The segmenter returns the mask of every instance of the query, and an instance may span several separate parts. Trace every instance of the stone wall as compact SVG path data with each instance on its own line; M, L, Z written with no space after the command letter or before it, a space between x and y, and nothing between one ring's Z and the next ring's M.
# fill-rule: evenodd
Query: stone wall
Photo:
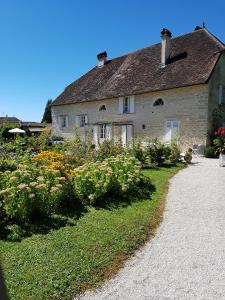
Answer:
M78 128L77 132L83 136L90 130L93 124L100 122L131 122L134 126L134 135L143 138L152 138L156 137L164 142L165 128L166 120L178 120L180 129L179 131L181 143L184 148L191 147L195 144L205 144L207 139L208 105L208 84L179 88L156 92L135 95L135 108L134 113L126 114L119 114L118 105L118 98L66 105L52 107L53 127L53 131L55 135L59 135L70 138L75 127L75 115L88 114L88 128ZM57 118L61 115L68 115L68 128L60 128ZM164 106L152 106L157 98L162 98L164 102ZM104 104L106 107L106 111L99 111L100 106Z

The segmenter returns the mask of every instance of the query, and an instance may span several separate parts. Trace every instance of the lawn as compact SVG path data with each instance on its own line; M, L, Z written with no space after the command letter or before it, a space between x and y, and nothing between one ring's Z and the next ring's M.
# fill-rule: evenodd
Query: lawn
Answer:
M124 206L111 209L97 209L93 208L82 216L75 224L51 231L44 235L36 235L22 240L22 242L14 243L0 241L0 253L2 257L9 294L11 300L23 300L70 299L74 295L85 289L96 286L122 266L124 260L136 250L154 231L161 219L169 178L184 166L179 164L178 166L165 168L144 170L145 175L150 176L156 190L152 195L151 199L143 199L138 201L134 201Z

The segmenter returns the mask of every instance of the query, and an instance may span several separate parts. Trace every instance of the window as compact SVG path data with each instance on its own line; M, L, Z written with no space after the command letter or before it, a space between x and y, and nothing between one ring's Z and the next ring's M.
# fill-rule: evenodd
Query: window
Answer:
M123 102L123 113L129 113L130 111L130 97L124 97Z
M99 111L106 111L106 106L105 105L101 105L99 109Z
M106 137L106 124L101 124L100 127L100 137L101 139L105 139Z
M85 114L81 115L76 116L76 121L75 119L76 123L76 127L83 127L88 124L88 116Z
M60 124L62 128L64 128L68 127L68 116L61 116L60 119Z
M219 86L219 104L221 105L225 105L225 88L221 83Z
M164 101L160 98L158 99L154 102L153 106L163 106L164 105Z
M80 127L84 127L86 123L86 120L85 115L81 115L80 118Z
M179 122L176 120L168 120L166 121L165 136L165 142L168 144L170 144L173 139L178 139L179 137Z
M118 101L119 106L118 109L119 107L118 111L119 109L119 114L134 113L135 102L134 101L135 96L134 95L132 96L119 97L119 103Z

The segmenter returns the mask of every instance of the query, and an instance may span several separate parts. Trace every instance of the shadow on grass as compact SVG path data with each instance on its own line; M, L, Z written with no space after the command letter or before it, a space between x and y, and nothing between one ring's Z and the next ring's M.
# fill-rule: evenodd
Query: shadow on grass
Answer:
M115 189L110 191L102 198L97 201L96 200L95 207L96 209L100 209L102 208L111 210L114 209L121 207L126 207L136 202L148 199L151 200L151 197L152 193L156 191L155 187L151 182L150 178L148 177L143 176L140 181L138 185L129 190L130 191L126 193L122 193L119 189Z

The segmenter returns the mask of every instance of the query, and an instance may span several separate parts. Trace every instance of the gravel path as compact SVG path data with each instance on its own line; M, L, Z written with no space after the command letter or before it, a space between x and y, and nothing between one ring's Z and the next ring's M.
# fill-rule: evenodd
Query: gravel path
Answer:
M85 300L164 300L176 299L205 300L220 300L225 299L225 168L218 167L218 160L214 160L199 158L196 162L186 169L181 171L172 179L168 195L164 219L155 237L144 246L125 266L117 275L96 292L88 292L76 299Z

